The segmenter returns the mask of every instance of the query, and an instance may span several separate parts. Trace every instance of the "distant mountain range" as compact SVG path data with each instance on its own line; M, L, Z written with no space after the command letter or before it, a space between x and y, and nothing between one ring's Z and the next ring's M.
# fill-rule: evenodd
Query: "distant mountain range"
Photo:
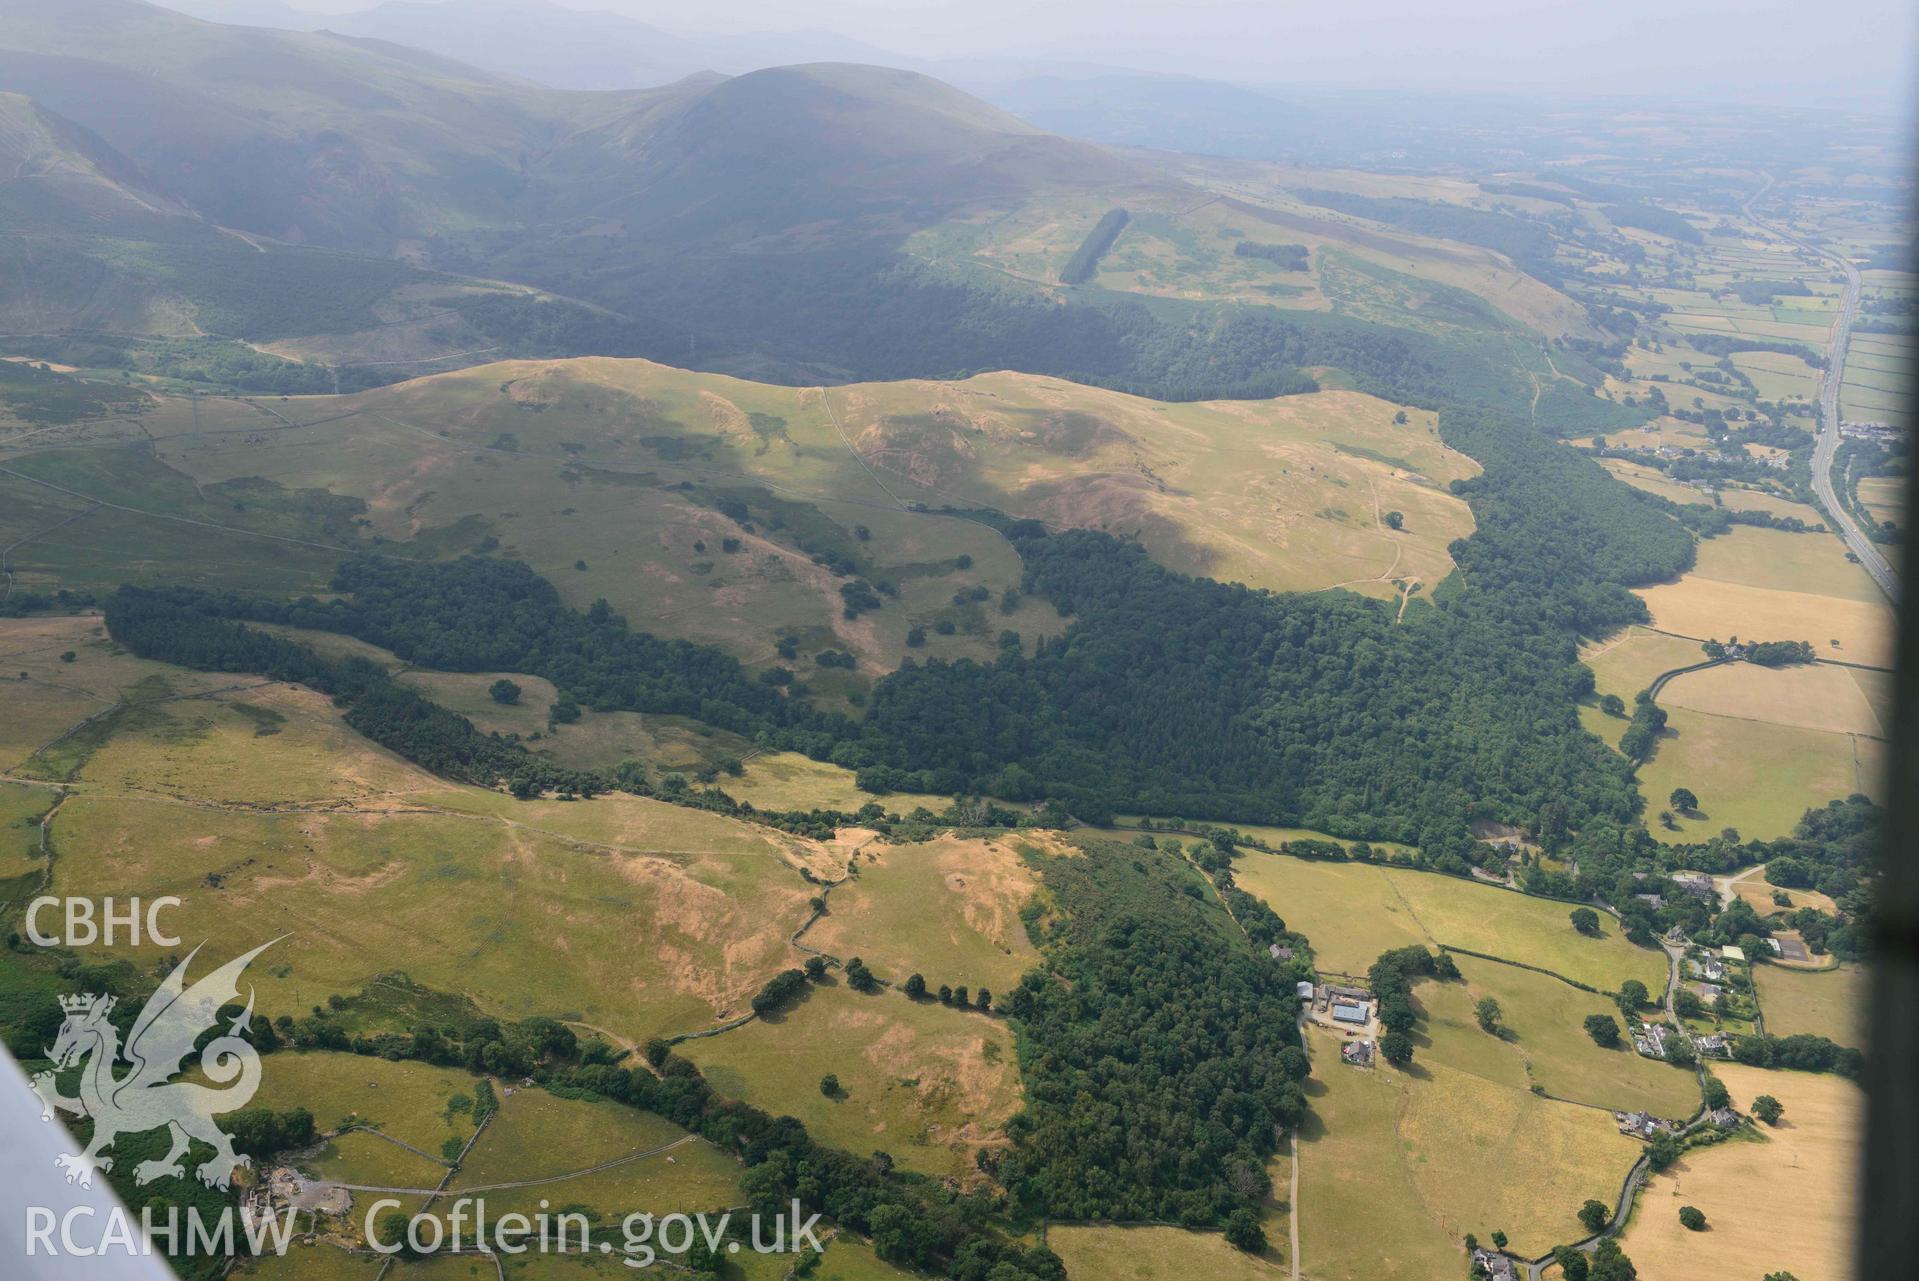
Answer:
M821 61L848 61L927 69L913 60L832 32L810 30L736 35L680 35L616 13L585 11L539 0L463 0L455 6L395 0L345 14L317 14L272 0L173 0L166 6L210 21L306 32L323 30L355 37L384 40L434 52L498 74L522 78L554 89L617 90L663 85L703 71L738 74L767 67Z
M5 248L30 286L16 328L98 327L140 332L286 333L301 310L336 327L369 321L370 300L428 271L533 284L608 310L568 312L565 335L553 335L554 315L508 325L519 349L758 360L771 347L818 359L829 344L794 321L795 305L824 306L850 324L871 313L876 275L904 264L893 257L906 236L969 208L1026 201L1043 192L1123 190L1167 181L1103 148L1050 134L937 80L909 70L839 63L765 69L734 77L704 72L652 90L558 91L459 63L444 55L363 37L211 23L139 0L0 0L0 90L17 174L0 206L17 210ZM208 291L219 282L257 281L268 264L302 283L242 290L216 307ZM351 307L316 295L317 279L353 279ZM325 268L302 257L323 249L362 256ZM261 295L279 298L270 317L259 312Z

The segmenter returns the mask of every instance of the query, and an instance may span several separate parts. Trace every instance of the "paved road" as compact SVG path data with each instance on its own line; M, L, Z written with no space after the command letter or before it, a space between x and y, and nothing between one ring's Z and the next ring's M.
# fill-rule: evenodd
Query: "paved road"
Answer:
M1840 389L1851 330L1860 308L1861 276L1852 262L1756 216L1752 206L1774 186L1769 175L1764 186L1744 203L1743 212L1751 222L1839 267L1846 278L1839 316L1827 349L1827 367L1820 378L1819 427L1812 463L1813 484L1817 496L1849 551L1859 560L1889 599L1897 602L1899 585L1896 573L1876 545L1869 541L1837 497L1831 474L1835 454L1840 441Z

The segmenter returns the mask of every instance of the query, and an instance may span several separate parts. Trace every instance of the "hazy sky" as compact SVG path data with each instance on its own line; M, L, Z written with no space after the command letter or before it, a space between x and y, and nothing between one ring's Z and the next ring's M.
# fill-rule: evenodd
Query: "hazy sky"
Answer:
M717 0L700 7L660 0L556 0L575 8L620 12L669 29L723 31L830 30L916 57L1036 57L1185 72L1264 84L1327 84L1647 93L1780 100L1798 95L1825 100L1904 98L1914 73L1919 7L1913 0ZM292 0L302 8L336 11L369 7L375 0Z

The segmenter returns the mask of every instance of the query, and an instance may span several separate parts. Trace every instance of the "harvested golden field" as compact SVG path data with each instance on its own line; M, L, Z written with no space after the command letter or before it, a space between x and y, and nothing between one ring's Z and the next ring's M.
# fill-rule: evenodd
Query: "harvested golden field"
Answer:
M1861 503L1875 520L1893 523L1903 527L1907 524L1904 486L1898 477L1862 477L1858 483L1858 496Z
M1783 531L1739 525L1726 533L1700 542L1695 574L1709 579L1783 591L1800 592L1883 605L1884 596L1863 568L1847 560L1844 545L1834 536ZM1747 639L1776 639L1771 637L1740 633Z
M1894 714L1894 677L1892 672L1876 669L1852 668L1848 671L1874 711L1875 716L1882 726L1890 727Z
M1700 639L1738 637L1751 640L1808 640L1820 656L1868 666L1891 668L1893 619L1883 597L1876 601L1815 590L1786 590L1712 578L1697 570L1675 582L1639 590L1658 629ZM1864 571L1848 564L1835 573L1840 582Z
M1759 1093L1778 1097L1786 1111L1779 1127L1757 1126L1764 1139L1741 1139L1690 1152L1668 1171L1655 1176L1641 1194L1621 1244L1645 1277L1702 1281L1748 1281L1774 1271L1841 1281L1852 1276L1859 1149L1865 1098L1857 1086L1841 1078L1723 1064L1714 1068L1743 1112ZM1679 1225L1678 1208L1692 1204L1706 1214L1707 1231L1695 1233Z
M1848 668L1819 664L1773 669L1746 663L1734 663L1686 674L1669 682L1660 693L1660 705L1775 725L1884 738L1888 731Z
M831 891L828 913L813 925L803 941L838 957L859 955L878 972L897 979L919 971L934 989L943 984L1008 993L1039 958L1018 913L1038 890L1038 877L1018 854L1013 840L980 840L948 835L924 844L899 845L871 842L861 848L852 879Z

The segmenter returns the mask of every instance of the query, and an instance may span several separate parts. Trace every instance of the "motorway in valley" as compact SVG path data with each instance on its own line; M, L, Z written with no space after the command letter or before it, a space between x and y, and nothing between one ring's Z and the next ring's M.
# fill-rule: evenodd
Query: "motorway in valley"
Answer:
M1899 578L1879 548L1867 538L1840 500L1833 484L1832 467L1840 439L1840 391L1848 345L1861 302L1861 276L1851 261L1756 216L1752 207L1774 184L1769 176L1764 186L1747 201L1743 211L1752 222L1840 267L1846 280L1839 313L1827 349L1827 365L1820 378L1819 425L1812 463L1813 486L1819 501L1845 545L1871 575L1890 601L1898 601Z

